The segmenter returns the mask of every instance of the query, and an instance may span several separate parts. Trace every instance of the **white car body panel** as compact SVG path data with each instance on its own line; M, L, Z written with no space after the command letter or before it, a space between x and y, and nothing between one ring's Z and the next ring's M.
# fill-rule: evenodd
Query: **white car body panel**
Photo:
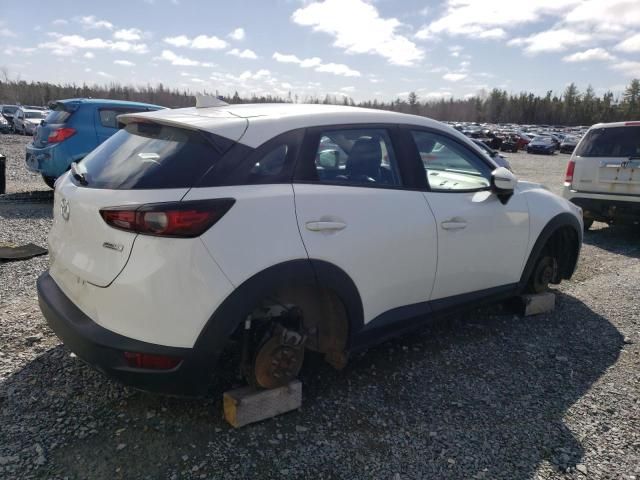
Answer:
M437 265L437 235L434 218L420 192L386 189L323 185L294 184L299 228L310 258L322 260L335 264L342 269L352 278L360 293L364 311L364 322L368 323L379 315L397 307L428 301L433 286ZM307 222L329 222L329 230L315 230L315 225L307 226Z
M136 239L127 265L109 287L103 288L91 284L67 269L58 261L51 264L50 273L57 284L79 309L99 325L113 332L138 340L160 345L189 348L193 346L204 325L219 304L228 296L233 287L213 260L199 238L188 239L163 238L139 235Z
M236 202L222 219L200 237L211 255L222 269L234 286L238 286L253 275L273 265L290 260L305 259L307 255L301 240L296 221L293 187L289 184L283 185L257 185L199 188L192 189L184 200L233 197Z
M250 278L268 268L284 262L310 258L329 262L346 272L354 282L361 297L365 324L396 308L518 282L531 251L540 233L554 216L568 211L581 221L580 209L537 185L520 182L506 206L492 192L428 192L405 189L302 183L289 183L169 189L104 190L78 186L66 175L57 182L54 203L54 223L49 238L51 257L51 277L69 299L95 323L115 333L157 345L192 348L207 321L229 295ZM456 130L429 119L391 112L325 105L268 105L264 104L166 110L120 116L124 124L143 119L180 127L208 131L254 148L284 132L305 127L352 124L416 125L447 133L483 156L478 146ZM167 238L126 232L108 226L98 214L101 207L220 198L235 198L235 204L208 231L196 238ZM441 224L460 217L467 225L462 229L443 229ZM69 219L60 218L63 198L69 208ZM103 247L104 241L122 247L121 251Z
M53 225L49 235L49 247L52 254L52 265L60 261L77 276L99 287L108 286L126 265L136 234L116 229L107 225L99 214L100 209L106 207L180 200L188 190L186 189L138 190L133 191L127 190L90 189L77 186L66 175L58 181L55 192L53 214ZM69 215L67 221L61 216L62 201L67 203ZM105 242L121 247L120 251L103 247Z
M529 235L529 209L525 198L517 194L511 197L507 204L502 204L495 194L485 190L472 193L444 192L429 192L424 194L438 223L438 270L432 300L515 283L520 280L523 260L526 254Z

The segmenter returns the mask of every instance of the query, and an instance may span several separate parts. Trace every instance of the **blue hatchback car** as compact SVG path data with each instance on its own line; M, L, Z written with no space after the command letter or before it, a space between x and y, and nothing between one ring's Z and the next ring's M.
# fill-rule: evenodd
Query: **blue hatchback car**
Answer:
M51 111L38 127L31 144L26 146L26 165L29 170L40 173L47 184L52 188L56 179L68 170L71 164L80 160L105 140L117 132L121 126L116 117L121 114L156 110L165 108L157 105L116 100L75 98L57 101L51 107Z

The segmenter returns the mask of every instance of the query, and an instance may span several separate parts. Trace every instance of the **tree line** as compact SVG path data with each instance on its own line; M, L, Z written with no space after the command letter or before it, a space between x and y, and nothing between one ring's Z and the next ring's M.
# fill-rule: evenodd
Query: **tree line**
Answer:
M329 94L323 97L309 97L266 95L242 97L236 92L232 95L220 95L222 99L230 103L269 103L294 102L354 105L371 108L395 111L425 116L444 121L566 125L589 125L600 122L640 120L640 79L634 79L629 84L622 95L616 98L611 91L598 96L590 86L582 93L573 82L560 94L549 91L543 96L525 92L514 94L497 88L468 98L459 99L451 98L436 100L422 99L414 92L410 92L406 99L399 98L389 101L368 100L356 103L349 97ZM129 86L113 82L107 85L78 85L74 83L58 84L10 79L6 73L0 81L0 104L47 105L54 100L77 97L117 99L143 102L176 108L196 105L193 91L167 88L163 85ZM204 92L215 96L219 92Z

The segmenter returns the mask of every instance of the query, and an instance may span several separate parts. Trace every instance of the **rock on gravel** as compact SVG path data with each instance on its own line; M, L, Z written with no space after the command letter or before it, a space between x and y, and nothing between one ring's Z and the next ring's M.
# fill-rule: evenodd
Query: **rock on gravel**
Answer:
M48 257L0 265L0 478L100 479L283 478L355 479L480 478L491 479L640 478L640 249L637 232L598 225L587 234L579 266L574 278L558 287L555 312L522 319L489 307L441 322L354 356L345 370L337 372L309 354L302 375L304 398L302 409L237 431L222 420L221 385L216 395L207 399L168 398L137 392L112 382L71 355L48 329L36 305L35 278L47 267ZM33 242L44 246L51 219L51 204L0 204L0 242ZM543 157L520 154L509 156L517 174L560 190L566 156ZM10 165L20 165L24 138L0 135L0 146L11 144ZM19 181L10 184L13 192L43 188L23 171Z

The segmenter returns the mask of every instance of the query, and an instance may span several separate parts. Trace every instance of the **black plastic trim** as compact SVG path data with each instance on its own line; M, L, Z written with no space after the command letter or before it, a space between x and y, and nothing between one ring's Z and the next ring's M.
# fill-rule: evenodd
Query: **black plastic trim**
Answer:
M103 373L125 384L150 391L173 394L187 394L192 395L202 393L207 384L203 374L207 370L201 365L195 365L192 349L159 345L133 339L113 332L95 323L76 306L60 289L48 272L44 272L37 280L37 289L40 308L49 326L70 350L81 359ZM182 363L174 369L163 371L132 368L125 362L123 351L172 356L183 359Z
M583 232L579 222L573 214L564 212L552 218L542 230L531 251L520 280L519 285L522 290L525 286L535 266L535 264L542 250L551 236L560 228L568 226L574 229L578 239L578 243L577 248L570 260L569 267L566 272L562 272L565 279L571 278L577 264L580 249L582 244Z

